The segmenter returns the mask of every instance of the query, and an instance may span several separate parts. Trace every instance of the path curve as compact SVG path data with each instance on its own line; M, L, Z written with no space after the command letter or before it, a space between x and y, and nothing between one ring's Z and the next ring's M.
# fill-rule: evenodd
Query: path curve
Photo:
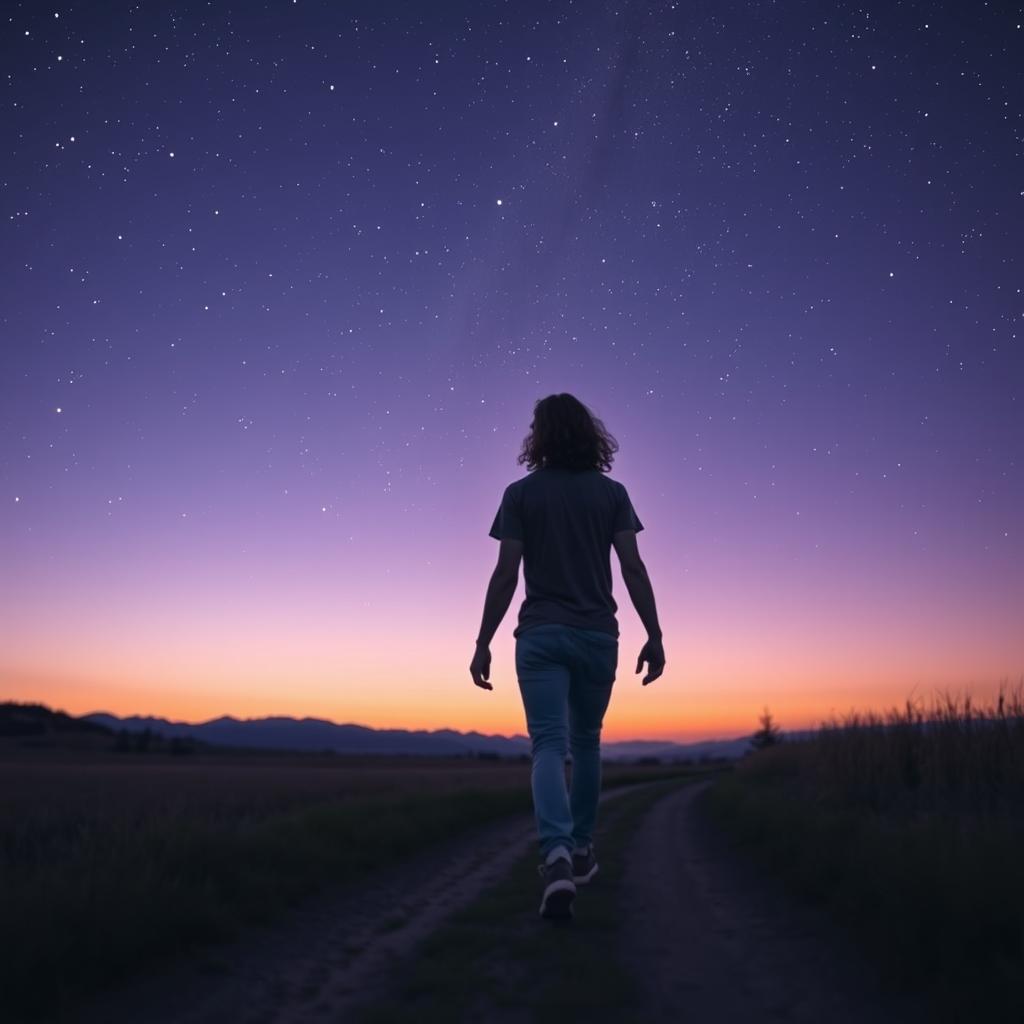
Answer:
M623 880L623 957L643 990L646 1004L637 1018L655 1024L685 1021L690 1024L728 1024L732 1022L781 1021L793 1024L908 1024L925 1018L925 1012L913 999L881 993L874 972L825 914L815 908L798 906L779 884L736 854L727 840L694 805L709 782L677 788L654 805L629 843Z

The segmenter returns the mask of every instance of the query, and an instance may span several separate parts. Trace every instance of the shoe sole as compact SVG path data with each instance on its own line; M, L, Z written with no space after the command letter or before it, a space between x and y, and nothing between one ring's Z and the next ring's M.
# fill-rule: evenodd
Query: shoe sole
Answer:
M552 919L560 919L571 918L573 913L572 906L576 893L575 886L566 880L560 880L552 883L550 887L545 890L539 912L541 917Z
M598 865L595 863L588 873L581 875L574 875L573 878L574 883L580 884L584 884L590 881L598 872Z

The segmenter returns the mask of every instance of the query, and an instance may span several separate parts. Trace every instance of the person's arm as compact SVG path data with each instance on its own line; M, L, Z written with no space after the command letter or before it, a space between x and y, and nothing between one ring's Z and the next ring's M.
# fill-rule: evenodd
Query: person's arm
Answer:
M623 569L623 579L632 602L645 628L650 639L662 640L662 634L658 620L654 592L646 568L642 562L637 568Z
M648 634L648 639L638 657L636 673L640 672L644 661L648 662L648 671L642 681L645 686L659 677L664 670L665 660L661 629L659 624L653 590L646 568L639 555L636 540L636 530L621 530L613 535L613 543L619 558L623 579L635 608Z
M613 543L619 559L623 579L633 604L650 638L660 640L662 635L658 619L654 594L646 567L641 558L637 547L636 532L632 530L624 530L614 534Z
M496 568L490 579L485 598L483 615L480 628L476 642L478 646L488 647L508 609L518 585L518 578Z
M491 657L489 645L512 600L518 585L519 568L523 553L523 541L511 538L502 538L498 562L488 584L481 624L470 667L470 674L476 686L492 691L493 685L489 682Z

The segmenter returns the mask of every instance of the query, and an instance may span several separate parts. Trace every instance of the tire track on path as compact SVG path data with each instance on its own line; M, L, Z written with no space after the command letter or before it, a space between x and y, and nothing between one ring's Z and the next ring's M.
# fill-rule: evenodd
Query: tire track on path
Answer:
M246 933L239 941L187 957L182 963L142 978L63 1019L70 1024L108 1024L113 1020L146 1020L148 1024L308 1024L344 1019L343 1014L372 1002L376 994L386 990L395 973L423 939L503 877L536 840L534 818L531 813L493 824L365 877L290 912L282 924ZM657 783L648 782L611 789L602 794L601 803Z

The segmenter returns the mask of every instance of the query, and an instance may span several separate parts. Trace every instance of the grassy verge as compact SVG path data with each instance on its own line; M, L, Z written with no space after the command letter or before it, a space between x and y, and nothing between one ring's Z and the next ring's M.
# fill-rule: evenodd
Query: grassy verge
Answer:
M85 836L59 871L48 871L43 886L28 868L21 879L7 876L0 899L0 983L6 1010L25 1020L40 1019L82 993L110 987L149 963L201 943L231 939L243 926L274 921L282 911L326 882L348 879L374 866L397 860L460 831L529 807L529 796L513 791L408 797L319 806L252 822L225 823L207 820L153 821L140 830L113 835L106 833Z
M624 795L602 808L597 835L601 869L596 883L579 889L574 920L566 927L539 919L540 882L536 869L538 858L534 848L518 862L508 877L451 920L420 947L415 960L395 982L389 1001L368 1007L358 1016L359 1024L403 1024L410 1019L453 1022L494 1019L504 1013L545 1024L563 1024L568 1019L583 1019L600 1024L629 1020L638 999L634 980L619 963L619 887L626 846L637 825L652 804L672 789L705 776L707 772L693 771L654 783L634 794Z
M991 808L1004 804L1004 813L980 813L981 802L965 801L940 783L945 775L957 791L969 776L958 755L935 760L940 749L954 749L935 729L912 736L917 761L907 756L908 737L874 730L867 735L825 733L814 741L784 743L747 758L705 792L699 805L735 840L740 849L777 875L797 897L822 906L853 934L889 989L917 992L934 1000L935 1021L1024 1020L1024 895L1019 883L1024 836L1019 808L989 792ZM1002 740L994 729L978 739L986 747ZM873 782L881 775L891 780L883 787ZM935 785L929 793L923 782L930 777Z

